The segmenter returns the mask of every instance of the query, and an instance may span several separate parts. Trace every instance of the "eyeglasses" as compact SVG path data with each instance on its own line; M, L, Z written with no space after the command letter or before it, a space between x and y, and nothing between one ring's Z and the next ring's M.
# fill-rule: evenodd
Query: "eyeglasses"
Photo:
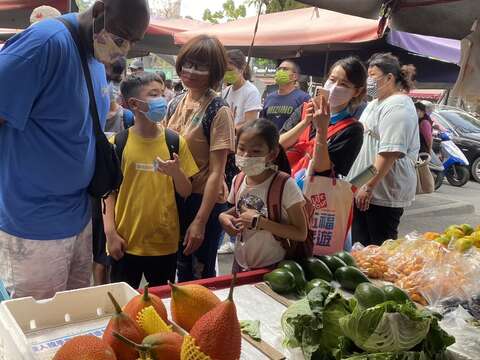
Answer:
M275 70L279 71L280 70L286 71L289 71L293 73L295 73L295 70L291 68L283 66L281 67L279 67Z
M191 70L195 70L201 72L209 72L210 68L208 64L201 64L188 60L186 61L185 61L182 67L182 68Z

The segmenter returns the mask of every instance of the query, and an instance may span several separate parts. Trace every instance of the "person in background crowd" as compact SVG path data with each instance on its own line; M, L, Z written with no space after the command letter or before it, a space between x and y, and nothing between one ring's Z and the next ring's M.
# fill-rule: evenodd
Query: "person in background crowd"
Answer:
M259 90L251 83L251 72L246 62L245 55L239 50L231 50L227 52L228 58L228 64L227 71L224 78L224 82L228 85L222 92L222 96L227 102L232 110L234 118L235 124L237 130L245 124L258 118L259 112L262 108Z
M167 83L166 75L164 71L157 71L157 73L162 79L165 85L164 94L165 95L163 95L167 102L168 103L175 97L175 93L170 89L168 88ZM171 80L169 80L170 85L171 87Z
M185 91L185 89L181 81L178 81L174 86L175 97L181 94Z
M122 155L122 170L124 179L118 193L107 197L104 219L108 250L113 259L111 273L112 282L126 282L134 288L139 288L143 274L151 286L165 285L168 281L175 282L175 277L180 232L178 211L175 198L175 192L183 198L189 197L193 188L189 178L197 173L198 169L184 139L180 137L178 154L173 154L174 159L170 160L170 155L164 128L160 123L165 116L167 105L163 97L164 83L158 75L144 72L139 74L131 75L121 84L121 90L125 103L135 114L136 124L128 130L128 135ZM155 158L157 168L153 166ZM115 137L110 141L115 143Z
M129 68L131 74L135 74L139 73L144 72L144 65L142 59L137 59L133 61Z
M226 100L232 111L236 129L240 129L243 125L258 118L259 112L262 108L260 94L257 88L250 82L251 78L251 72L247 64L245 56L240 50L231 50L227 52L228 60L228 64L227 71L224 78L224 82L227 86L222 93L222 97ZM220 248L218 252L220 254L233 253L235 237L229 237Z
M173 89L173 82L171 79L167 79L165 82L165 90L164 97L166 98L167 102L170 102L176 95Z
M331 133L330 138L324 138L327 134L319 133L312 124L313 116L308 116L301 118L305 108L305 114L313 115L313 102L301 105L284 125L280 139L280 144L290 153L303 155L299 160L297 155L289 155L290 164L294 170L298 162L302 160L304 156L313 157L314 143L327 145L321 153L323 161L329 164L327 173L323 175L329 176L331 169L338 175L347 176L362 146L363 140L363 125L351 116L355 109L365 97L367 72L362 62L357 57L349 57L338 61L331 67L324 89L330 109L331 119L328 129Z
M55 8L51 6L43 5L42 6L36 7L32 12L30 18L30 24L33 24L46 19L53 18L61 16L61 13Z
M305 202L303 194L289 174L290 168L285 153L279 144L279 134L275 124L265 119L258 119L243 126L238 132L236 163L242 172L243 179L234 179L234 183L241 181L238 186L232 186L228 200L232 208L220 215L220 221L225 231L231 236L236 236L235 253L233 272L244 271L272 266L285 259L286 251L281 242L277 238L293 241L305 241L307 236L307 223L304 211ZM273 181L278 181L278 177L284 175L287 179L281 192L281 221L273 221L268 204Z
M420 147L419 136L418 118L414 104L411 98L405 94L410 88L410 76L407 70L401 68L398 58L390 54L375 54L369 61L367 85L367 93L374 99L366 108L360 120L364 127L364 141L360 153L349 174L349 180L358 175L367 167L374 164L378 172L372 179L357 192L352 232L353 242L359 242L366 246L372 244L379 245L388 239L396 239L398 235L398 227L405 208L410 206L415 196L417 179L415 166Z
M214 90L222 83L227 67L227 56L224 48L217 38L202 35L193 39L183 46L177 58L176 71L188 91L173 100L169 105L169 116L167 116L167 126L184 136L193 154L200 171L193 179L193 194L186 200L184 218L185 222L184 239L180 246L178 269L178 278L180 282L201 278L214 277L217 251L222 230L218 218L219 214L225 210L228 191L225 181L225 170L228 154L234 151L234 124L230 109L221 97L217 97Z
M128 109L123 108L120 104L123 102L120 91L120 86L126 67L126 59L123 58L116 61L111 67L107 68L107 79L109 83L110 107L104 131L109 132L117 133L134 125L134 114Z
M41 299L52 297L56 292L90 286L92 263L92 235L90 202L87 189L94 173L96 144L89 107L89 97L78 50L68 30L63 23L55 19L48 19L39 22L10 39L0 53L0 147L0 260L0 277L12 297L32 296ZM143 37L149 23L149 8L146 0L104 0L95 2L89 9L79 14L72 13L62 16L76 27L85 45L100 119L103 127L108 113L108 89L104 64L111 64L119 57L127 55L130 45Z
M134 114L128 109L124 109L119 103L123 101L120 92L120 86L126 67L126 58L120 58L110 65L106 66L107 74L107 79L109 86L110 106L104 130L107 133L118 133L134 125ZM106 248L106 239L103 222L103 202L99 199L92 198L92 227L93 249L93 275L94 285L101 285L110 282L108 277L111 258L107 255Z
M261 116L274 122L278 129L282 129L284 124L296 109L304 103L310 101L310 96L305 92L295 87L300 75L300 69L297 64L287 59L280 64L275 75L275 81L279 88L277 91L268 95L265 100Z
M430 117L427 113L427 109L425 105L421 102L416 102L415 105L417 112L419 124L420 146L420 153L425 153L430 154L432 150L433 140L433 123Z

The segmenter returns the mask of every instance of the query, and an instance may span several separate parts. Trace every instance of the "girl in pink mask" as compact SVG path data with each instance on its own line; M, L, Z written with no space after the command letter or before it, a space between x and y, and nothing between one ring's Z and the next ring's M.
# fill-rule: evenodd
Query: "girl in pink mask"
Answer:
M307 223L304 211L305 202L301 191L289 174L290 170L287 158L279 143L279 134L275 124L268 119L259 119L246 124L238 131L236 157L236 163L241 171L234 179L228 200L231 208L220 215L220 221L225 231L231 236L236 236L235 249L235 257L233 271L243 271L273 266L283 260L286 255L286 239L291 242L305 242L307 237Z
M300 182L311 159L315 157L313 153L315 143L321 146L314 160L314 169L318 174L329 176L332 169L336 175L346 176L354 162L360 150L363 140L363 127L352 115L365 96L366 88L367 71L362 62L356 56L338 60L331 68L323 89L316 98L297 109L281 130L280 144L286 149L292 170L292 174ZM325 113L320 117L326 121L317 121L318 117L314 117L315 108Z

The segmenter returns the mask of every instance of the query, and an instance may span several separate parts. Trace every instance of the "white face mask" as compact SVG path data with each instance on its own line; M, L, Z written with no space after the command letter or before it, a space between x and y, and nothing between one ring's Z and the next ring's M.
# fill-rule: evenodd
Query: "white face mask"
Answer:
M355 90L344 86L341 86L329 80L327 80L324 86L325 90L329 91L329 97L328 101L329 101L331 107L335 107L349 103L352 98L354 94Z
M270 168L266 163L266 157L247 157L236 155L235 158L236 162L236 166L243 172L244 172L246 176L257 176L261 174L266 170Z

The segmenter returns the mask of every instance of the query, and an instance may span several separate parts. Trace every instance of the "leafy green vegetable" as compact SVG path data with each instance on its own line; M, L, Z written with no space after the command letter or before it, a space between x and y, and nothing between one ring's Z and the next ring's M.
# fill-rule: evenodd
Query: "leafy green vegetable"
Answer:
M248 335L252 338L257 341L261 341L260 326L260 321L258 320L242 320L241 322L240 320L240 325L242 333L244 333Z
M331 358L331 354L338 350L342 343L343 335L339 326L339 319L351 313L356 303L352 302L346 300L329 285L322 284L310 291L306 298L301 299L290 306L285 312L282 317L282 326L285 336L284 345L291 348L301 348L305 358L308 360L312 359L312 354L316 353L315 359L320 359L322 354L326 355L325 359Z
M384 352L399 352L411 350L423 342L422 349L428 354L433 354L441 351L451 344L452 338L438 327L437 319L430 311L419 311L413 303L398 304L391 301L364 310L358 307L349 315L340 320L340 326L345 336L353 340L356 345L365 351L373 353Z

